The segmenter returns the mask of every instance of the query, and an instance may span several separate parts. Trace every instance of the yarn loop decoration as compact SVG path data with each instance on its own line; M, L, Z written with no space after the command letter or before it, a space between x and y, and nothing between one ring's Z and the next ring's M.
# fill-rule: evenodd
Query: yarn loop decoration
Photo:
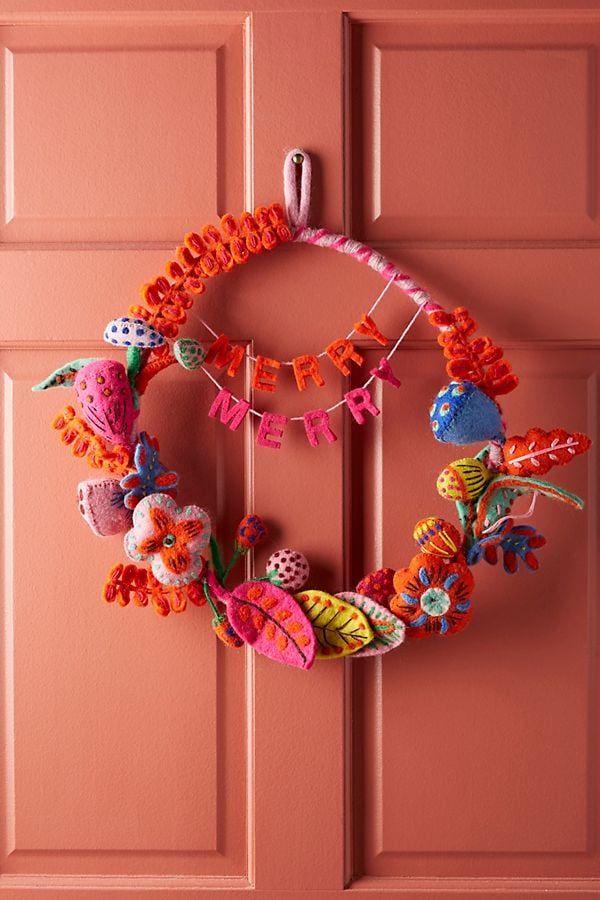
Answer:
M108 322L103 336L112 349L125 351L125 360L86 358L67 362L32 389L74 388L80 411L67 404L50 423L72 455L87 462L97 475L78 484L77 501L83 519L97 536L122 535L126 561L111 566L101 594L107 605L152 607L161 618L184 612L190 606L209 607L214 636L231 650L246 646L276 662L307 670L318 660L373 657L431 636L447 637L465 629L477 609L474 567L501 561L506 574L537 570L545 539L534 526L516 523L532 515L538 496L581 510L583 500L543 478L552 468L567 464L590 449L591 441L583 432L535 427L510 437L498 399L516 389L519 380L503 352L488 335L477 335L477 323L463 305L448 311L433 300L427 291L388 259L360 241L309 224L312 163L306 151L294 147L285 157L283 173L284 205L275 202L187 233L162 274L141 286L142 301ZM363 427L381 414L368 389L377 379L386 391L401 389L391 360L421 314L435 330L449 381L441 387L428 412L432 434L438 442L469 448L446 463L435 481L440 499L454 503L458 525L439 515L426 515L414 525L415 554L406 566L386 566L363 576L354 589L330 593L311 583L310 564L302 552L288 546L270 553L264 575L230 585L237 563L269 538L269 527L252 511L238 525L229 559L217 538L215 519L202 507L174 499L187 489L176 472L162 462L158 440L139 428L147 388L170 366L179 365L192 377L202 372L219 390L206 414L231 432L256 419L256 443L266 451L281 449L289 423L301 423L310 447L325 449L337 440L329 415L344 405L356 426ZM329 339L320 352L301 353L289 361L262 352L254 357L199 317L213 341L208 345L178 335L212 279L292 241L337 251L369 267L384 279L386 285L345 336ZM360 386L344 391L341 399L325 409L315 406L296 416L260 411L246 398L226 388L210 369L221 370L224 378L237 379L244 364L253 364L252 390L275 394L280 376L292 378L301 394L320 390L329 375L347 378L365 365L361 337L381 347L382 356ZM396 287L414 303L413 312L395 340L381 333L374 314ZM518 517L512 506L524 494L531 498L530 512Z

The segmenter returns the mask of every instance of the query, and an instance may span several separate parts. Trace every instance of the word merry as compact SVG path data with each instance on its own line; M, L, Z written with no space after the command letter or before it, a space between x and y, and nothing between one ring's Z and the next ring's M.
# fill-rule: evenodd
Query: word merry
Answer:
M250 404L246 399L235 400L231 392L226 388L222 388L211 405L208 414L210 418L219 418L220 422L233 431L238 430L251 408ZM337 436L331 427L329 411L322 409L314 409L305 413L302 418L306 436L311 446L317 447L321 438L330 443L337 441ZM285 427L290 420L288 416L264 411L260 417L260 422L256 438L256 444L273 449L280 449ZM380 409L374 404L367 385L350 390L344 394L344 401L355 421L362 426L366 420L365 413L374 417L380 415ZM372 376L399 388L402 383L394 374L387 358L382 358L378 366L370 370Z
M231 343L225 334L220 334L208 349L204 362L225 370L228 376L233 377L237 374L245 355L245 347ZM352 341L347 338L341 338L333 341L326 347L324 353L337 369L346 377L351 374L350 362L360 367L364 362L364 357L358 351ZM320 370L319 357L309 354L304 354L291 359L291 366L298 390L305 391L310 381L320 388L326 384ZM252 383L253 389L269 392L275 392L280 370L283 364L277 359L259 355L255 361ZM369 314L363 314L358 322L354 324L354 331L386 347L390 340L382 334Z

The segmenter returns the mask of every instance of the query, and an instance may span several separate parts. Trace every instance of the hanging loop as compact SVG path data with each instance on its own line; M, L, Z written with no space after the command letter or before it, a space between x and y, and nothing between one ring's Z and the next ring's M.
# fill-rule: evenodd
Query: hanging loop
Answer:
M283 170L284 196L287 218L293 229L299 229L307 226L310 203L311 181L311 158L302 148L294 148L288 152L285 158ZM298 168L300 168L300 178L299 191L297 181Z

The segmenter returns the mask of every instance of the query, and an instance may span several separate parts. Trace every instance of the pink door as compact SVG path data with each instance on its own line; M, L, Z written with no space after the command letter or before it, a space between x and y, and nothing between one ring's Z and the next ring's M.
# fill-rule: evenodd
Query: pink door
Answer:
M101 585L111 564L122 558L119 538L95 539L80 520L74 487L89 471L65 451L47 425L68 396L30 394L32 385L67 359L107 353L101 337L106 322L136 302L137 286L158 273L185 231L280 198L283 151L305 145L315 160L311 221L365 239L405 268L448 308L462 304L503 344L523 384L504 404L514 432L559 426L597 436L597 377L600 343L597 100L600 15L594 3L498 4L367 1L357 6L257 0L250 12L219 4L142 0L96 4L50 0L1 1L3 215L0 220L3 524L1 694L0 893L4 897L242 897L339 897L346 887L366 896L436 897L597 893L600 889L597 654L597 463L594 451L556 479L588 500L582 514L539 503L536 522L549 540L537 576L477 570L477 615L463 635L406 646L382 658L318 664L307 674L216 643L206 607L159 619L151 610L102 604ZM337 443L313 450L298 427L289 429L280 452L254 447L250 424L233 434L205 415L216 391L206 379L173 366L147 394L143 422L182 477L181 498L214 510L222 536L229 535L245 511L256 510L270 522L277 546L297 546L311 559L316 587L350 590L360 575L380 565L405 566L413 552L412 525L424 515L449 512L435 490L435 475L451 456L431 439L426 411L445 374L427 323L420 322L394 362L403 389L378 393L383 415L361 428L337 413ZM323 348L368 308L382 286L375 273L333 253L290 245L212 283L197 305L207 320L257 353L285 358ZM391 336L400 334L414 308L398 293L377 322ZM307 405L291 387L256 403L295 416ZM314 404L336 401L344 385L332 377ZM257 552L252 571L262 574L267 551ZM193 316L185 334L207 337ZM378 359L376 346L365 344L369 362Z

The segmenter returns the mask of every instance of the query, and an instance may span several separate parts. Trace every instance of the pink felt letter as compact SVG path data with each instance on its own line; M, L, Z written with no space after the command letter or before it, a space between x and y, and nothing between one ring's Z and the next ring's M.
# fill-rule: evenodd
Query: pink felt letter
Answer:
M397 388L401 387L401 381L395 376L387 358L383 357L377 367L370 370L370 374L384 381L388 382L393 386Z
M364 424L365 418L362 411L367 411L373 416L378 416L381 412L375 405L367 388L360 387L347 392L344 396L349 410L356 421L360 424Z
M317 409L306 412L303 417L305 429L309 443L314 447L319 446L318 433L322 434L329 443L335 442L337 437L332 430L329 424L329 414L324 410L320 409Z
M232 394L227 388L222 388L210 408L208 413L209 417L216 418L220 413L220 420L222 424L229 426L230 430L236 431L247 414L250 407L249 402L243 399L237 401L230 409L230 402L232 398Z
M283 428L289 420L287 416L266 412L262 415L256 439L256 443L261 446L277 449L281 448L281 438L283 434Z

